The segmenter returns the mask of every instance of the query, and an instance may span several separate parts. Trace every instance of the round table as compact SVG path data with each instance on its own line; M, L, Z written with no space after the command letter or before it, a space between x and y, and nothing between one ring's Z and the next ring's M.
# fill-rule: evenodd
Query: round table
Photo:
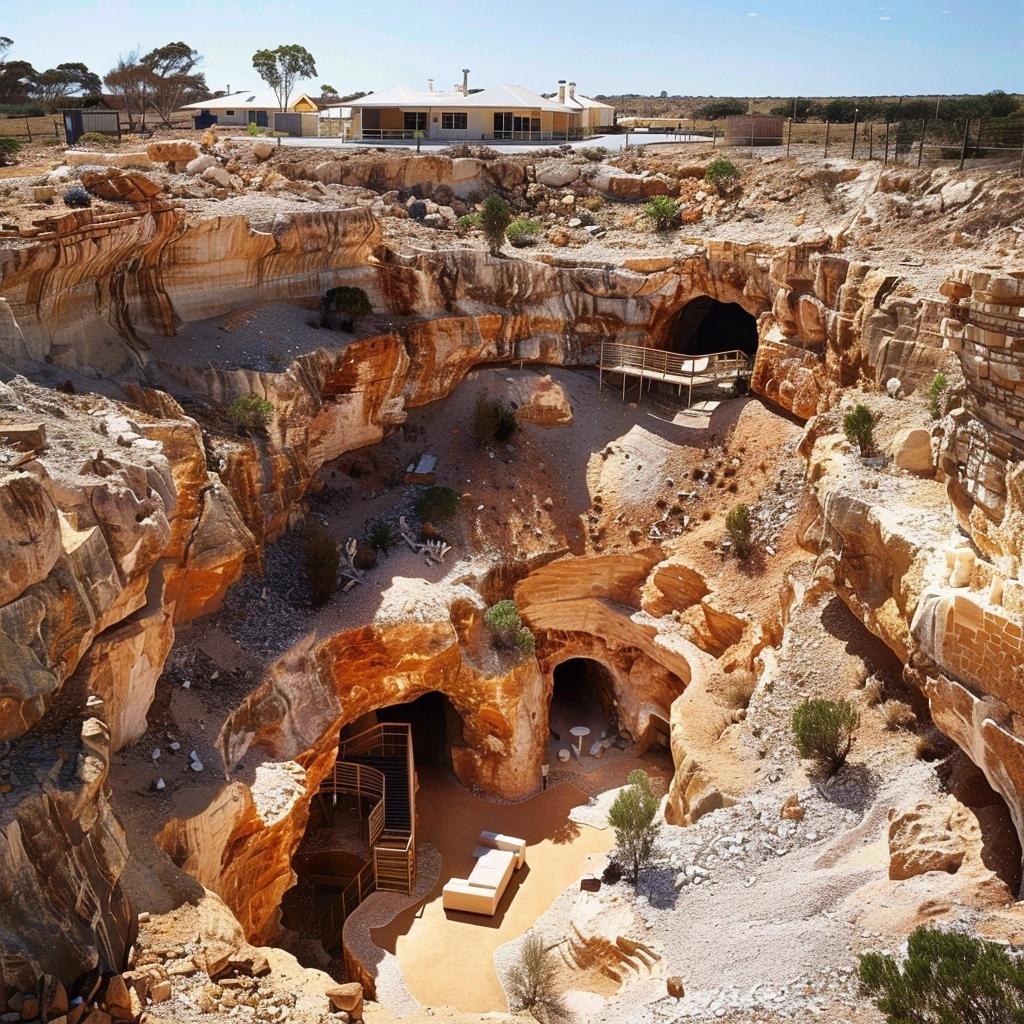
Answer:
M572 735L578 738L578 742L577 747L578 753L582 754L582 748L583 738L590 734L590 729L585 726L574 726L569 730Z

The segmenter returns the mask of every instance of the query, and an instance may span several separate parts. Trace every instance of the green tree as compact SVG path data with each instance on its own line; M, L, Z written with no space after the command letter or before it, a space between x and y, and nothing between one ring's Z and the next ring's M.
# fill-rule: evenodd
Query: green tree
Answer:
M930 415L934 419L940 418L941 412L942 397L948 388L948 379L945 374L940 371L935 374L931 382L927 393L928 397Z
M134 131L136 127L136 115L138 115L138 126L140 130L145 128L147 107L150 101L151 77L150 71L142 64L138 48L126 54L119 55L116 65L104 76L103 81L109 91L122 100L129 122L129 129Z
M80 93L87 98L97 96L102 92L102 83L98 75L89 70L85 64L77 62L59 64L57 67L38 73L32 85L31 91L33 98L37 99L48 109L53 109L66 97L75 93Z
M336 88L329 84L324 83L320 85L321 95L334 97L338 96L338 92Z
M254 69L273 91L280 110L286 112L289 108L291 96L297 81L313 77L317 74L314 57L303 47L296 44L280 45L274 49L261 49L254 54L252 60Z
M713 100L694 108L694 117L701 120L713 120L729 116L740 115L747 113L747 101L736 98L711 99Z
M638 882L641 869L650 861L660 825L655 819L660 803L652 791L647 773L635 768L628 776L628 784L617 795L609 811L609 821L615 831L616 845L619 855L630 866L634 887Z
M856 445L861 455L866 456L870 454L874 447L874 417L868 408L863 404L858 404L843 417L843 428L845 436L850 443Z
M851 750L856 730L859 724L859 715L851 703L845 700L838 701L816 698L802 700L792 713L792 725L795 747L801 757L814 759L829 775L835 774L845 762Z
M731 508L727 514L725 522L726 528L732 542L733 549L738 557L743 558L749 553L752 533L752 525L749 507L743 503L738 503Z
M921 926L909 935L906 959L882 953L861 954L859 966L860 980L890 1024L1024 1024L1024 960L1011 955L1001 945L980 940L965 934Z
M505 238L505 232L512 220L508 205L502 197L496 194L492 194L484 201L480 213L480 225L487 239L492 254L499 254Z
M539 1021L545 1022L569 1018L569 1014L558 992L557 983L558 973L557 960L540 935L535 933L529 933L522 942L514 962L509 971L507 980L510 1006L513 1012L528 1011Z
M165 125L169 125L172 113L193 97L197 99L203 98L207 92L204 75L194 72L202 58L199 52L183 42L177 41L155 48L141 58L141 63L149 73L151 102Z

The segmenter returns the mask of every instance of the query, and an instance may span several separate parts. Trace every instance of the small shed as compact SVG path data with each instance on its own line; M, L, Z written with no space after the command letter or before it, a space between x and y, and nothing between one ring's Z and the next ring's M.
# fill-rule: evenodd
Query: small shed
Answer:
M740 146L777 146L783 143L785 119L780 116L737 115L726 117L724 141L725 145Z
M121 132L119 111L97 107L85 109L79 108L61 110L67 144L72 147L82 135L89 133L97 133L114 136L120 138Z

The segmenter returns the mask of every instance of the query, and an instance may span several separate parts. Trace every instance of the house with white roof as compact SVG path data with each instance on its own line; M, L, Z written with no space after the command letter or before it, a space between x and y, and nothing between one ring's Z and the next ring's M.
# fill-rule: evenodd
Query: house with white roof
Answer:
M577 93L575 82L567 82L563 79L558 81L557 102L580 112L581 126L584 131L596 132L615 125L615 108L610 105Z
M186 104L180 109L192 113L196 128L206 128L213 124L245 126L252 123L260 127L273 127L273 114L283 110L272 90L261 91L243 90L223 96ZM314 100L301 91L290 98L288 111L300 113L317 113L318 107Z
M549 141L583 137L584 131L579 107L549 99L522 86L505 84L475 91L468 89L468 70L463 70L463 84L447 91L433 89L419 90L397 85L352 101L352 137L366 141L422 138L439 141L479 141L502 140Z

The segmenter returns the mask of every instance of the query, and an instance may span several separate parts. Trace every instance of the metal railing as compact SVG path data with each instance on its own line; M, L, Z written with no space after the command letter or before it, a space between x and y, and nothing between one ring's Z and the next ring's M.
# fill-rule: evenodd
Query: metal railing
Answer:
M362 141L415 141L419 134L419 141L437 143L468 141L483 142L496 141L547 142L567 142L588 138L594 133L589 130L581 129L560 132L550 131L493 131L471 134L468 130L458 129L442 130L440 135L430 135L422 130L361 128L353 130L353 137Z
M611 342L602 342L599 355L599 388L603 388L605 373L618 374L622 376L622 396L625 401L628 380L632 377L638 378L641 395L646 381L649 390L652 381L676 385L679 395L683 386L688 388L687 406L691 405L693 388L737 379L749 370L749 359L742 350L734 349L703 355L686 355L664 350Z

